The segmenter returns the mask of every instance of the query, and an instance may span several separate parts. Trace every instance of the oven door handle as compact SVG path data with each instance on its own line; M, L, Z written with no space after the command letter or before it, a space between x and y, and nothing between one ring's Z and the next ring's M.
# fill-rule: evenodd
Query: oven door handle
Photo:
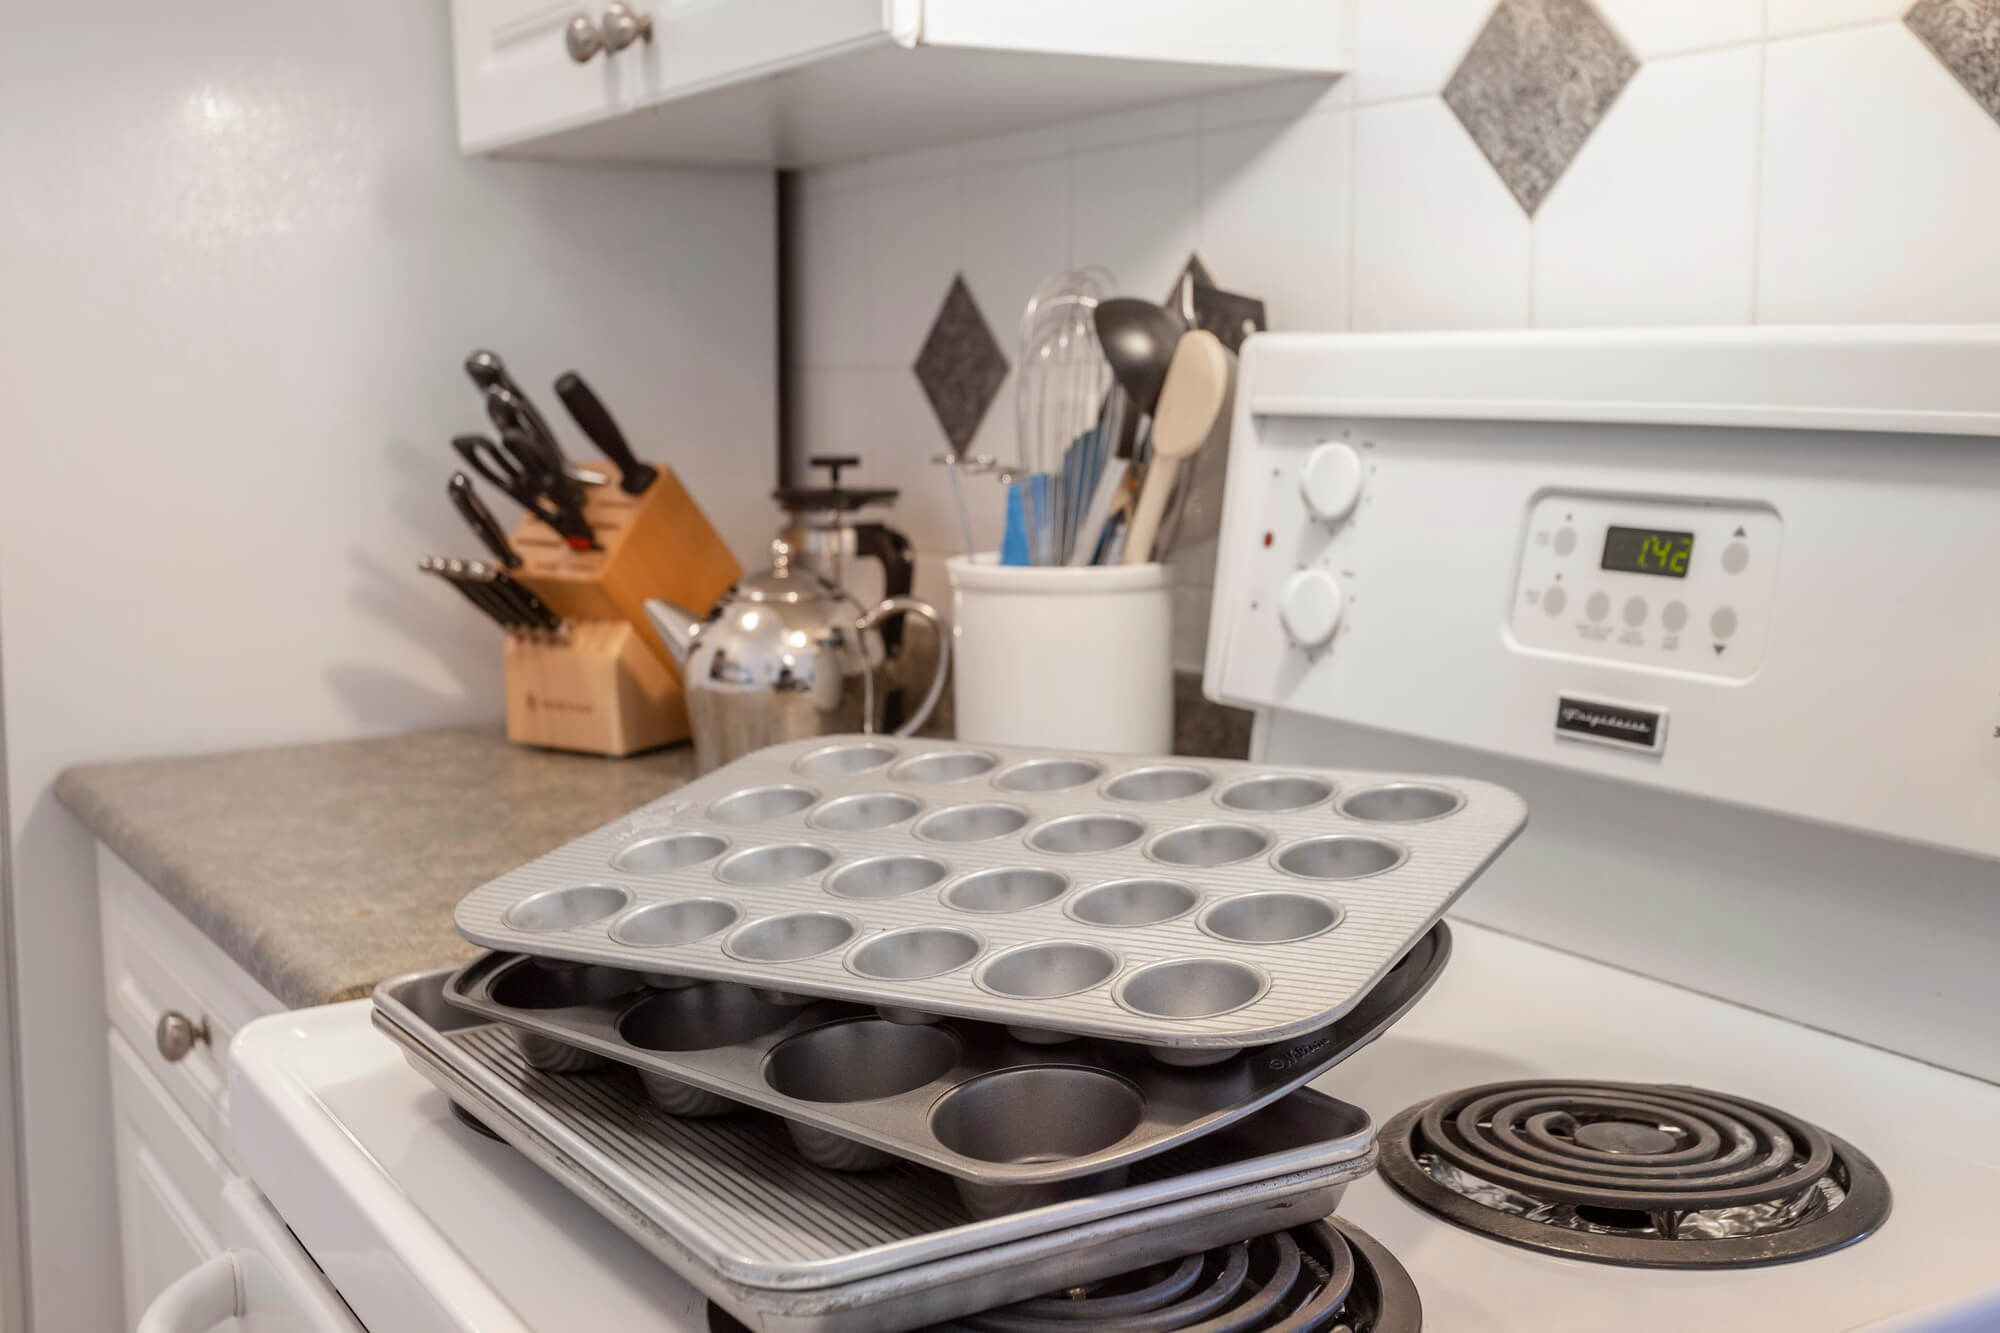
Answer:
M134 1333L209 1333L224 1321L244 1314L242 1274L234 1251L227 1251L207 1259L172 1282L154 1299L136 1325Z

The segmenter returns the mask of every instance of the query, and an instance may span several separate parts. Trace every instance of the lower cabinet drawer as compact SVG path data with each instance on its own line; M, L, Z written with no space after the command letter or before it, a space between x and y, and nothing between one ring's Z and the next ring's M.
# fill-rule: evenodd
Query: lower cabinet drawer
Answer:
M233 1174L220 1155L162 1086L124 1036L114 1031L108 1037L114 1124L114 1149L124 1266L123 1291L128 1329L160 1291L197 1263L219 1252L222 1189Z
M107 1007L112 1029L128 1043L128 1051L215 1150L226 1154L226 1051L234 1032L252 1019L282 1010L283 1006L119 858L101 845L97 854ZM161 1021L169 1023L168 1041L161 1041Z

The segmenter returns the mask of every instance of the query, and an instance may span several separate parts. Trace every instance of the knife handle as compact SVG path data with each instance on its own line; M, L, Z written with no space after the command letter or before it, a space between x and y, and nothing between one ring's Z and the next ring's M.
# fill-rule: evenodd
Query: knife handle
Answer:
M519 568L523 561L514 550L494 516L474 489L469 477L464 472L455 472L448 483L448 498L485 547L509 570Z
M463 367L473 383L483 394L494 388L502 389L516 401L532 432L539 435L558 456L561 452L546 421L521 389L497 354L489 350L479 349L468 355Z
M557 378L555 392L578 425L607 458L611 459L620 469L622 490L635 496L644 492L657 477L657 469L640 461L630 448L621 431L599 398L576 372L570 371Z
M505 571L494 571L490 585L524 614L529 623L529 627L547 633L560 633L565 623L534 591Z
M421 572L431 574L454 587L467 601L506 631L514 628L511 617L480 589L476 588L448 568L450 562L440 557L425 556L420 561L418 567Z

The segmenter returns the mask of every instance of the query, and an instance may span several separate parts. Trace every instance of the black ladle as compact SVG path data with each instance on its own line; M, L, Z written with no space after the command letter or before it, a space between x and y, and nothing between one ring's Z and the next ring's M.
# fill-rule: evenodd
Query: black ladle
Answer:
M1176 346L1188 327L1178 314L1140 298L1118 297L1100 301L1093 312L1095 329L1114 377L1134 406L1148 417L1155 411Z

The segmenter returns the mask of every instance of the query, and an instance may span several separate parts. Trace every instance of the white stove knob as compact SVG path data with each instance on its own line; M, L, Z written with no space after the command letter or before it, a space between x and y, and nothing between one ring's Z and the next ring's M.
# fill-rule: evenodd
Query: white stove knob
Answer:
M1358 500L1362 484L1362 464L1357 451L1345 443L1329 442L1318 446L1307 457L1300 478L1300 493L1307 507L1319 520L1334 522L1344 519L1353 509Z
M1280 595L1279 612L1281 623L1292 639L1305 648L1318 648L1330 641L1341 620L1344 607L1344 597L1340 582L1331 574L1315 568L1296 572L1287 580Z

